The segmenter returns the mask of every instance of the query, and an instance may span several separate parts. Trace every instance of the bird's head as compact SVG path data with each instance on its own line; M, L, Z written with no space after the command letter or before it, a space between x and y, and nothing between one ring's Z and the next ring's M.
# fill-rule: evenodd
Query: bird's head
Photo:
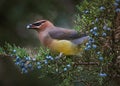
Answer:
M45 30L47 28L55 26L49 21L47 20L40 20L38 21L37 21L31 24L27 25L27 28L30 29L34 29L38 31Z

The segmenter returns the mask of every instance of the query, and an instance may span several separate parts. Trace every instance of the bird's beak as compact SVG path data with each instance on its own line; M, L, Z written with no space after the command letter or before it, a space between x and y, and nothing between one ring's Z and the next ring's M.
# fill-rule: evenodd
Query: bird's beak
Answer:
M32 24L30 24L25 27L28 29L36 29L37 27Z
M30 24L25 27L28 29L32 29L32 24Z

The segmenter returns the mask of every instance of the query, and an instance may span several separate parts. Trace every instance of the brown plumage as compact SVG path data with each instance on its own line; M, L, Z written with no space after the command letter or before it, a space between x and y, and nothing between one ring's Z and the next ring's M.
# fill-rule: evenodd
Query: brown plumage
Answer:
M38 36L41 43L46 47L54 51L64 53L62 54L69 55L78 55L84 50L82 46L80 45L84 45L84 42L85 44L88 40L88 36L85 36L81 37L77 32L77 31L69 29L62 28L54 26L50 21L46 20L42 20L38 21L33 23L34 24L30 24L26 27L30 29L34 29L38 32Z

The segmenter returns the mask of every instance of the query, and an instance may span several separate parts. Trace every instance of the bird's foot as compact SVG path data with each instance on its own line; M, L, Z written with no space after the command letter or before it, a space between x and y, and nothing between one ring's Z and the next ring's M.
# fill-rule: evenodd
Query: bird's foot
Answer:
M60 59L63 55L63 53L61 51L59 55L54 58L56 59Z

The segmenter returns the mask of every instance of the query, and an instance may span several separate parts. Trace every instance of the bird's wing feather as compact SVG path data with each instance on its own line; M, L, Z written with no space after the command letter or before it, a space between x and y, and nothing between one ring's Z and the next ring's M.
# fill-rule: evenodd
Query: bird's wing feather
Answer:
M87 42L89 38L89 36L85 36L77 39L72 40L72 43L79 45Z
M80 38L80 36L77 31L68 29L65 29L57 27L57 29L52 29L54 30L49 31L49 35L54 39L57 39L62 40L63 39L70 40L78 38Z

